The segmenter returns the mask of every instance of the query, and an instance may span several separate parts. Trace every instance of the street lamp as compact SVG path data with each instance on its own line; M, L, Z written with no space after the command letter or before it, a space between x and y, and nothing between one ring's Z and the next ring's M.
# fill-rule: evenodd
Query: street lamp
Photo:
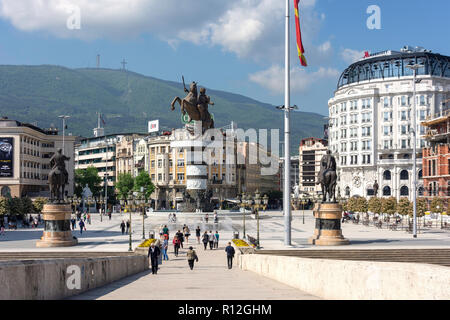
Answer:
M144 194L145 189L146 188L142 187L139 189L141 190L141 194L140 198L142 211L142 233L143 231L142 239L145 239L145 225L144 221L146 213L146 201L145 192Z
M246 235L245 224L245 210L247 203L247 197L244 191L241 196L241 206L243 210L243 239L245 240Z
M413 164L413 237L417 239L417 222L416 201L417 181L416 174L417 176L416 167L416 140L417 136L416 119L417 118L416 113L416 78L418 69L424 66L424 65L416 63L409 63L406 67L414 71L413 80L413 112L412 110L413 118L413 127L411 131L413 138L413 158L412 156Z
M129 250L127 251L132 251L132 237L131 232L132 228L131 215L131 209L130 207L129 214L129 246ZM131 206L133 203L133 196L131 192L130 193L128 197L128 202Z
M307 202L306 195L304 194L302 194L301 205L302 203L302 220L303 224L305 224L304 213L304 207Z
M66 125L65 123L66 119L70 118L70 116L66 115L61 115L57 117L60 118L61 118L63 122L63 136L62 134L63 138L62 145L63 155L65 152L65 129Z

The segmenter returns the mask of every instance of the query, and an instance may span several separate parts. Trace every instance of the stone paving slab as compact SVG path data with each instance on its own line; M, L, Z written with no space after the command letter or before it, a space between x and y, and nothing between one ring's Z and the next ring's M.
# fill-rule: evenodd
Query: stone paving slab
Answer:
M160 300L238 300L242 299L249 300L315 300L319 298L265 277L261 277L249 271L243 271L235 264L231 270L227 268L226 254L222 245L216 250L204 250L202 245L194 244L190 241L196 251L200 261L195 264L194 270L189 269L185 254L186 248L180 250L179 256L175 258L172 247L169 252L169 261L163 261L157 275L153 275L150 271L126 278L108 285L71 298L72 299L108 299L113 300L134 299L139 300L143 299Z

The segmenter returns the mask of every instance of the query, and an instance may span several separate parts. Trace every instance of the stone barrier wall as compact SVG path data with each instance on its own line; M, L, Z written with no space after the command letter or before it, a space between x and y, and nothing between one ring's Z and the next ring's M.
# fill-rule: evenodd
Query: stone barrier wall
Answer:
M254 254L240 254L239 259L240 269L252 271L258 274L278 281L324 299L334 300L338 299L363 300L393 300L450 299L450 268L436 265L413 263L354 261L329 260Z
M4 261L0 262L0 300L17 299L36 300L61 299L78 294L99 287L128 276L144 271L148 269L148 257L140 255L132 256L106 257L96 258L80 258L12 261Z

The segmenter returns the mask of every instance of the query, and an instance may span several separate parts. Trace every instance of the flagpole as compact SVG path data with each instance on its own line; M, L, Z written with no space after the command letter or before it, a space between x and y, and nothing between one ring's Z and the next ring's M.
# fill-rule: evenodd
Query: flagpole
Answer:
M285 228L285 239L284 243L286 247L291 245L291 218L290 195L290 123L290 59L289 46L290 42L289 9L289 0L286 0L286 10L285 33L285 92L284 115L285 143L284 166L284 180L283 205Z

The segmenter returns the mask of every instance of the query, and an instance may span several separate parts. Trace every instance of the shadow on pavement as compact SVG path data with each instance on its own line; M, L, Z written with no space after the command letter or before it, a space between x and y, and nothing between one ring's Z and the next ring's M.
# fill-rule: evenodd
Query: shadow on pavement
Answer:
M66 299L67 300L91 300L96 299L105 295L112 292L117 289L123 287L148 275L151 274L151 269L146 271L133 275L127 277L113 282L101 287L93 289L89 291L84 292L80 294L84 297L80 299L79 295L73 296Z

